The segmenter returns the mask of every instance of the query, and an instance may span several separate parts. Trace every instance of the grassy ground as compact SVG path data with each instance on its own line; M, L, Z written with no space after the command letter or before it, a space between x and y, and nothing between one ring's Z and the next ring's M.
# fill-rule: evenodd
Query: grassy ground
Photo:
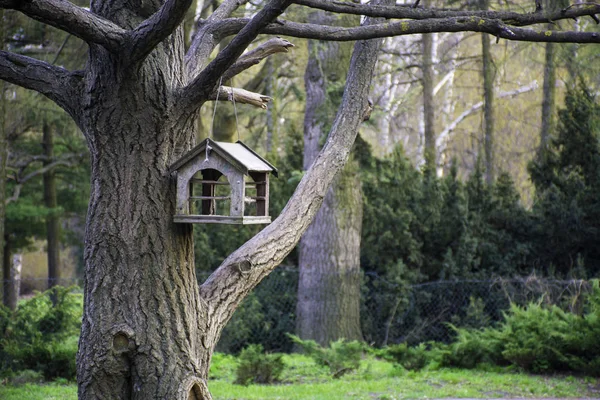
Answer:
M304 399L318 400L373 399L385 400L428 398L489 398L510 397L599 398L598 380L590 378L556 377L534 376L503 371L490 372L462 370L435 370L416 372L409 372L396 368L389 363L372 359L365 360L358 372L346 375L336 380L330 378L326 369L318 367L308 358L296 355L284 357L287 366L281 384L268 386L252 385L246 387L232 384L234 379L235 361L232 357L216 355L211 372L212 380L208 383L215 400L236 399L283 399L287 400ZM17 387L0 387L0 400L76 400L76 385L61 385L57 384L43 385L28 384Z

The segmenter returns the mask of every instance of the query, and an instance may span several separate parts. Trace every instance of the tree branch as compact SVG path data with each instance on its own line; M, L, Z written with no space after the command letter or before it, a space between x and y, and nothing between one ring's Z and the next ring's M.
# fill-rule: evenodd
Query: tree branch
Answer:
M445 151L449 138L452 133L461 122L469 116L480 110L483 106L485 102L481 101L471 106L471 107L463 112L448 125L438 136L436 140L436 149L438 156ZM511 91L500 93L497 97L498 99L517 96L534 90L538 88L538 84L535 80L529 84Z
M82 80L82 76L67 70L33 58L4 51L0 51L0 78L16 85L39 92L55 102L74 118L81 104L80 100Z
M270 97L239 88L234 88L226 86L221 86L220 88L218 97L216 96L216 92L210 96L209 100L226 100L237 103L244 104L248 104L265 109L267 108L267 104L271 99Z
M6 199L5 204L17 201L20 195L21 190L23 185L28 181L36 177L56 168L60 166L71 167L76 165L80 162L77 160L85 154L80 154L78 155L71 155L65 159L64 158L53 162L44 166L41 168L32 172L21 178L17 175L14 179L16 183L14 187L12 196ZM78 159L74 161L73 159Z
M0 8L15 9L34 19L62 30L80 38L89 43L95 43L101 45L110 51L115 52L122 50L126 31L122 28L112 22L102 18L81 7L76 6L68 1L62 0L0 0Z
M151 52L155 47L172 33L183 20L186 12L193 0L167 0L158 11L142 23L128 34L131 41L131 51L128 56L132 62L141 60Z
M331 183L346 162L365 111L371 78L381 41L359 41L355 45L341 107L333 124L328 140L313 164L299 184L294 194L278 218L261 232L228 257L200 288L201 296L208 304L211 329L221 329L224 323L230 318L233 311L250 290L275 268L294 247L315 216Z
M245 70L259 63L265 58L273 54L281 52L288 52L288 48L295 46L286 39L278 38L273 38L262 44L256 48L242 55L223 75L223 80L226 81Z
M473 17L489 19L499 19L513 26L524 26L555 21L563 19L573 19L586 16L594 17L596 14L600 14L600 4L590 3L570 6L563 9L544 13L537 12L533 13L521 13L506 11L483 11L449 10L430 8L418 8L408 5L380 6L376 5L316 0L294 0L296 4L331 12L397 19L412 19L416 20L464 17Z
M421 33L454 32L462 32L467 31L488 33L500 38L516 41L578 43L600 43L600 34L596 32L583 32L567 31L563 32L548 30L537 31L527 28L522 28L509 25L499 20L491 20L473 17L458 17L454 18L392 22L377 25L345 28L316 25L279 20L275 23L270 24L263 29L262 33L321 40L344 41L364 40ZM242 18L238 19L228 19L219 23L221 28L224 33L232 34L241 29L248 20Z
M200 74L182 91L183 109L190 111L197 109L200 104L207 99L214 89L223 72L230 68L247 47L270 22L274 20L290 5L292 0L271 0L267 5L242 27L237 35L232 40Z

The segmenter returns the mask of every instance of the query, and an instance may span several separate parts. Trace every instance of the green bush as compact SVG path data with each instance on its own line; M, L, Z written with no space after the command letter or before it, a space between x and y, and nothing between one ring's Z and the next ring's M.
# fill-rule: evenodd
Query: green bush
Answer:
M82 311L82 295L74 294L72 288L57 288L41 293L30 299L21 303L14 312L4 309L0 313L0 369L9 374L19 371L30 370L39 372L48 380L58 378L75 379L76 372L75 361L77 350ZM51 295L55 296L55 305L52 304Z
M600 344L598 340L600 333L600 289L598 280L592 282L592 291L586 298L587 302L584 315L566 312L554 305L545 307L540 303L534 303L524 308L514 305L505 316L504 322L496 328L477 330L462 328L455 328L458 335L456 341L447 347L443 353L441 365L473 368L480 364L515 365L527 371L543 373L562 371L578 372L594 376L600 375Z
M392 345L381 350L378 355L388 360L400 365L405 369L411 371L419 371L426 367L433 359L435 355L435 351L430 351L425 343L421 343L420 345L413 347L408 346L405 342L397 345Z
M338 378L347 373L358 369L362 358L366 349L366 345L358 341L351 341L347 342L342 339L332 342L328 348L321 346L312 340L303 340L294 335L289 335L293 342L297 344L318 364L328 367L334 378Z
M236 379L235 383L243 385L248 385L252 383L261 384L270 384L279 380L284 368L281 354L265 354L262 345L256 344L247 346L241 353L238 358L239 364L236 370Z

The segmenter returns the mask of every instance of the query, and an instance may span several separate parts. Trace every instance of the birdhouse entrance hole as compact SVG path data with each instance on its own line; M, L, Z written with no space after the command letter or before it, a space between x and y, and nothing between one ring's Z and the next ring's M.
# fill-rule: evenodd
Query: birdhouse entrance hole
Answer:
M231 190L229 182L226 176L225 176L217 170L211 169L198 171L190 181L190 195L189 199L190 205L190 213L202 215L230 215L231 199Z

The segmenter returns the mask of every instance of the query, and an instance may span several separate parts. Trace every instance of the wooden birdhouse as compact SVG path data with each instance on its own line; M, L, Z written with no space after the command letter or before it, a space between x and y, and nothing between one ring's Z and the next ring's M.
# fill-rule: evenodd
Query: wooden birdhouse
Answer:
M177 173L177 201L174 222L179 223L270 224L269 207L269 173L276 175L278 170L240 141L236 143L217 142L207 138L183 156L170 167L170 171Z

